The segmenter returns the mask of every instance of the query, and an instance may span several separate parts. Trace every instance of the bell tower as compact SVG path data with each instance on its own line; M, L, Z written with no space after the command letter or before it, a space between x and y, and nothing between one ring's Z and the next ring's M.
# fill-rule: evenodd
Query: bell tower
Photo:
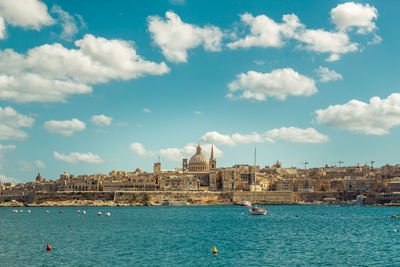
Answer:
M214 156L213 144L211 148L211 153L209 163L209 168L211 169L215 169L216 167L216 160Z

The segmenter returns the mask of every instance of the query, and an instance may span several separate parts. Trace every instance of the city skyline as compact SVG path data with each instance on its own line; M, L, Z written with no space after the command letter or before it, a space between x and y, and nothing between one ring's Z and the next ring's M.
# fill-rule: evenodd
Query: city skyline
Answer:
M306 160L309 167L322 167L326 164L353 166L375 160L374 166L398 163L400 111L399 79L395 72L398 67L400 37L396 30L398 1L305 1L294 3L290 1L267 1L263 2L170 0L140 3L117 1L98 4L94 1L47 1L31 0L22 5L20 1L0 1L0 181L23 182L31 181L39 170L43 177L55 178L65 171L69 173L107 173L112 170L132 171L138 168L151 172L154 163L160 157L164 169L180 168L182 159L194 155L198 142L208 158L212 143L219 167L254 163L254 147L257 147L257 164L270 166L278 159L286 167L303 168Z

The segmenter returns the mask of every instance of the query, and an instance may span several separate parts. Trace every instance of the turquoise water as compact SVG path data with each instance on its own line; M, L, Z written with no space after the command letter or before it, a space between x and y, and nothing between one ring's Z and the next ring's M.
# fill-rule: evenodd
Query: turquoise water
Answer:
M268 216L248 216L246 208L235 206L194 206L190 207L79 207L51 208L30 208L31 214L26 213L27 208L22 208L25 212L16 214L12 213L13 208L0 208L0 266L355 266L387 266L400 265L400 231L395 233L394 229L400 229L400 217L396 220L390 216L400 212L400 208L388 207L346 207L324 206L270 206ZM218 255L213 255L211 251L214 243L218 250ZM50 252L46 252L46 242L54 249ZM78 209L87 211L87 215L77 214ZM102 211L104 216L97 216L97 211ZM112 212L110 217L105 216L105 212ZM61 208L65 213L59 214ZM51 211L46 215L45 210Z

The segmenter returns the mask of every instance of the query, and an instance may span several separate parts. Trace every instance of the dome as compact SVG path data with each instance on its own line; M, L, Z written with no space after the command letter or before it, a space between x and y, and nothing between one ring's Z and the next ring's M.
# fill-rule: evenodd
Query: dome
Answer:
M190 158L189 163L189 171L205 171L209 170L209 161L207 157L203 154L202 154L200 145L198 145L196 149L196 154Z
M197 154L193 156L192 156L189 161L189 164L207 164L208 166L209 162L207 158L204 154Z

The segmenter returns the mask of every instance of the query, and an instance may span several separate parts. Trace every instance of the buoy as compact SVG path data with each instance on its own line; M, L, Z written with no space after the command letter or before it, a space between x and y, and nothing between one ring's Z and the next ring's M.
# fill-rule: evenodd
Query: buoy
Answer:
M390 216L393 218L397 218L399 216L395 215Z
M46 211L47 215L49 212L47 209Z
M27 210L28 213L31 213L31 210Z
M102 214L103 213L99 211L97 214L99 215L97 216L101 216Z
M81 213L86 214L86 211L85 210Z
M212 252L215 256L218 252L217 250L215 246L215 244L212 250Z
M80 210L78 210L77 213L80 213Z
M111 215L109 211L108 213L107 211L106 216L110 216Z
M67 227L71 227L71 225L67 225Z
M47 243L47 248L46 249L47 251L51 251L52 250L51 246Z
M62 209L61 211L60 209L60 213L63 213Z
M23 211L24 210L20 210L21 214Z

